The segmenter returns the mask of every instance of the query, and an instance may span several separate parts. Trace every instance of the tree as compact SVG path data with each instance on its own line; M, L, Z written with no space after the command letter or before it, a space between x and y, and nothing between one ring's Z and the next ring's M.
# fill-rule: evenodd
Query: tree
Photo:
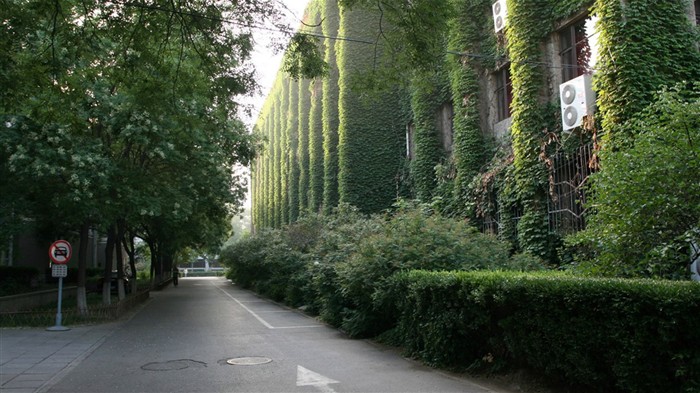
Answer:
M612 149L604 147L600 153L601 170L593 175L592 197L588 203L594 214L590 215L586 230L569 239L570 244L584 246L591 250L593 259L584 265L605 274L675 278L688 278L687 267L690 258L689 241L700 241L700 182L697 177L700 172L700 83L687 88L680 85L660 92L653 103L637 116L623 124L614 131L637 136L625 142L631 147L624 149Z
M3 175L0 204L11 212L3 211L3 232L8 221L31 217L56 236L79 228L85 244L88 228L96 227L113 234L110 244L121 244L125 233L141 233L151 242L153 258L171 259L179 247L219 242L228 234L228 215L237 211L244 196L245 183L234 172L235 165L246 164L254 152L242 122L237 119L235 96L251 92L255 87L252 73L245 64L252 47L252 25L262 18L274 21L278 12L268 0L229 5L207 0L154 3L57 0L47 1L3 2L1 7L0 78L2 85L0 112L3 122L0 171ZM84 304L84 252L80 252L79 303ZM111 266L105 267L105 282L108 289Z

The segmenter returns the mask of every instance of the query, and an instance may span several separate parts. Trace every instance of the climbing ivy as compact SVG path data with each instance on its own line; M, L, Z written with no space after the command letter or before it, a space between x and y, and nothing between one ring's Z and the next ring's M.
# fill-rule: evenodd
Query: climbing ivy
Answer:
M310 171L309 144L309 128L310 100L309 89L310 81L307 79L300 79L298 89L298 128L297 132L298 140L298 148L297 152L299 165L299 184L298 188L299 196L299 209L300 215L308 211L309 203L309 175Z
M680 80L700 80L700 59L697 30L691 27L683 0L656 1L582 0L507 0L509 21L505 33L494 34L491 13L492 0L422 0L381 10L392 25L380 25L375 1L347 0L340 15L335 0L319 0L314 6L321 15L321 32L326 36L350 37L377 45L344 40L321 40L317 49L324 53L328 74L321 84L302 79L287 88L292 97L286 105L266 104L256 129L268 141L254 168L255 219L267 225L280 225L274 209L282 202L274 190L287 187L288 215L291 223L306 209L330 211L340 200L357 206L367 213L384 209L410 184L415 195L430 200L445 213L478 220L500 216L499 234L512 241L515 247L552 260L557 242L547 225L551 155L592 140L590 135L562 139L556 96L558 92L549 77L555 73L550 65L548 43L556 39L557 29L587 9L599 16L599 54L594 83L598 96L597 129L629 143L631 129L616 126L648 105L654 91ZM509 66L513 91L510 134L496 150L484 135L489 134L486 104L494 98L483 87L496 67ZM435 123L436 108L451 99L454 108L452 156L448 158L441 151ZM436 28L434 37L421 41L425 28L407 22L420 9L442 5L450 11L444 19L446 30ZM396 55L401 37L413 37L417 40L404 46L409 54L426 44L432 54L437 38L445 42L446 58L439 60ZM358 76L393 74L389 88L358 90ZM415 124L416 159L407 167L405 158L405 127L412 118ZM415 60L409 94L396 76L409 70ZM389 71L387 53L407 63ZM284 148L275 156L274 138L285 138ZM288 113L283 121L270 114L275 109ZM390 40L391 49L386 51L382 38ZM289 159L287 165L276 166L278 159ZM322 104L312 99L315 94L323 96ZM404 173L410 167L410 180Z
M413 113L415 156L411 163L411 171L416 197L426 201L430 200L437 185L437 180L435 174L435 166L446 158L446 153L443 148L441 131L438 127L437 117L442 106L450 100L450 94L447 75L444 68L433 72L425 71L416 73L412 79L411 88L411 105Z
M454 138L453 154L455 169L453 194L446 196L451 199L449 213L468 217L467 203L468 185L479 171L485 160L484 140L482 131L479 102L489 96L482 93L479 87L480 72L484 70L483 58L492 61L496 50L494 35L490 33L490 0L451 0L456 15L448 23L448 41L447 66L454 110L453 126ZM487 54L482 57L471 57L466 54L482 54Z
M288 158L289 177L287 183L288 192L289 222L294 222L298 219L300 206L299 199L300 172L299 149L299 135L298 137L299 126L298 122L299 110L298 106L299 100L299 82L290 80L288 93L289 99L286 128L286 154Z
M328 214L337 206L339 201L338 186L338 157L337 153L338 137L338 67L336 61L336 42L327 38L324 42L325 48L325 56L324 60L328 66L328 76L323 79L322 92L324 98L322 102L323 141L324 161L323 208L323 213ZM327 37L334 37L338 35L340 15L336 0L324 0L322 11L322 34Z
M615 131L618 125L630 119L651 103L654 93L663 86L671 86L680 81L700 81L700 53L697 49L698 41L698 32L692 26L687 14L688 6L686 1L678 0L666 1L640 0L629 2L606 0L596 0L593 11L598 15L600 31L599 40L601 57L597 66L598 72L593 82L598 95L597 99L603 130ZM627 139L631 136L622 131L618 135L612 131L609 135Z
M369 95L352 88L353 77L382 67L381 56L376 56L364 46L355 42L343 41L338 44L337 58L339 70L339 98L338 102L339 118L339 189L340 201L356 206L363 212L376 212L390 207L397 195L398 177L403 163L405 136L401 117L397 110L399 103L397 89L389 89ZM354 37L358 39L369 40L374 39L379 33L378 14L358 7L351 10L345 9L341 10L339 35L343 37ZM375 52L381 55L381 46L377 46Z
M290 173L289 165L290 161L287 148L288 134L289 130L287 126L288 121L287 116L289 109L290 102L289 97L290 83L290 78L283 74L282 83L280 94L279 122L277 126L279 130L278 142L280 169L280 180L279 184L280 190L280 204L279 211L280 217L280 225L285 225L289 223L289 186L288 188Z

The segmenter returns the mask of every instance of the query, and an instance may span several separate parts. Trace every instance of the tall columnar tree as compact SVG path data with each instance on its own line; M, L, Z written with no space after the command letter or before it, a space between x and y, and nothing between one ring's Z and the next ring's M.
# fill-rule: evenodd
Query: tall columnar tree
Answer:
M325 38L324 43L324 61L329 65L329 73L322 81L322 108L324 167L323 196L323 209L326 214L330 213L333 208L337 206L339 201L338 188L338 155L337 151L338 145L338 67L336 61L336 41L330 38ZM325 37L337 37L340 17L337 0L324 0L322 11L322 33Z
M343 41L338 44L337 58L339 71L339 185L340 201L359 207L363 212L377 212L390 206L397 196L397 191L400 187L399 178L403 165L405 140L405 129L399 109L399 99L396 88L391 88L378 92L367 94L353 87L354 78L383 66L382 45L374 47L355 42ZM381 34L380 15L376 13L360 7L341 10L339 35L374 42Z

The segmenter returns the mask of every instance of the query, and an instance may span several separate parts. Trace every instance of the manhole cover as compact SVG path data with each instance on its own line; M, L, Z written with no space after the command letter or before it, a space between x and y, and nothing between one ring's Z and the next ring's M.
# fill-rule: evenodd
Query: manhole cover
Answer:
M229 359L225 362L230 365L244 365L242 366L259 365L264 364L272 362L272 359L265 357L240 357L236 358Z
M206 363L189 359L180 359L178 360L174 360L162 362L155 362L146 364L140 367L141 369L149 371L167 371L180 370L188 368L195 368L206 367Z

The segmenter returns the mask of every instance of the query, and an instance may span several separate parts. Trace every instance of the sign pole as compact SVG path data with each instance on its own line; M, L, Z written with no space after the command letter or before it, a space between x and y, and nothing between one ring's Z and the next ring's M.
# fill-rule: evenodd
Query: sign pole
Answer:
M62 326L62 312L61 314L62 306L62 297L63 277L59 277L58 296L58 302L56 318L55 326L47 328L47 330L52 331L63 331L70 330L68 327Z
M52 244L49 250L49 256L53 263L52 266L52 277L58 277L58 302L55 326L45 329L51 331L65 331L70 330L68 327L62 326L62 301L63 277L67 277L67 264L72 255L72 249L70 243L64 240L58 240Z

